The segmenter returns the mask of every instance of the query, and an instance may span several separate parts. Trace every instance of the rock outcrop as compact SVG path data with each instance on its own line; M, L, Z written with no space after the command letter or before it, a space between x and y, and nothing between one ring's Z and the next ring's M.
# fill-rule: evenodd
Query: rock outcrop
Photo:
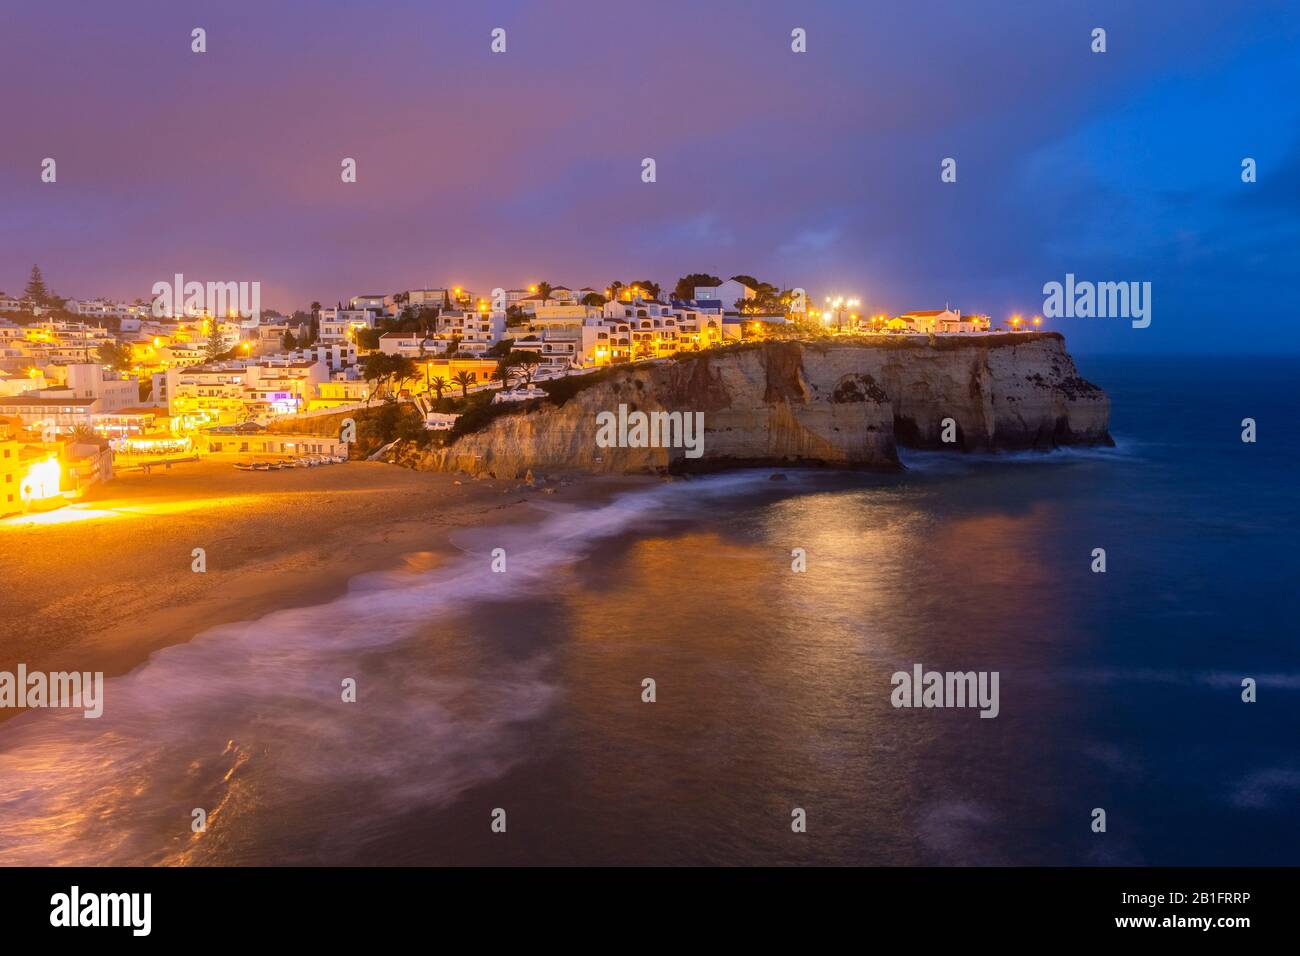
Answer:
M1108 433L1109 399L1101 389L1081 379L1058 333L1017 334L939 338L929 342L912 337L751 344L574 376L555 384L552 398L496 416L482 428L406 462L420 468L516 478L529 473L664 473L752 465L820 465L892 469L900 467L896 446L981 451L1112 443ZM703 455L689 458L683 448L599 447L596 440L599 412L615 412L621 404L631 411L703 412ZM951 419L953 442L944 442L945 419Z

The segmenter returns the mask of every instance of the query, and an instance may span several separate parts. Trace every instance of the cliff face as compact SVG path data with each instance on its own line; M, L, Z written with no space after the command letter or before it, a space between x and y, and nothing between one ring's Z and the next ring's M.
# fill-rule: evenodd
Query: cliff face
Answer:
M938 339L933 345L912 338L871 341L845 339L823 343L771 342L595 373L590 382L567 380L578 389L566 400L556 399L494 419L486 427L409 463L420 468L519 478L529 472L629 473L701 470L740 465L820 464L847 467L899 468L896 446L968 450L1045 449L1067 444L1108 444L1109 400L1103 391L1080 378L1059 334L1025 334ZM703 413L703 456L690 459L683 448L598 447L598 414L617 411L622 404L630 411ZM954 421L955 443L943 442L944 421Z

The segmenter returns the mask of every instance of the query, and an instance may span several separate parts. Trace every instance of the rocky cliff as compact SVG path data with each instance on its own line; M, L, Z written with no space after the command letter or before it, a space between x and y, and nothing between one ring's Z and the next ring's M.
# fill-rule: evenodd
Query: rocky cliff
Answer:
M679 472L742 465L823 465L890 469L899 467L896 446L967 450L1042 449L1075 444L1112 444L1107 431L1109 400L1104 391L1080 378L1059 333L1018 334L938 338L930 342L914 337L749 344L575 376L553 384L552 397L500 415L478 430L406 462L420 468L515 478L526 474ZM703 413L702 456L690 459L682 448L599 446L596 439L600 412L616 412L621 404L631 411Z

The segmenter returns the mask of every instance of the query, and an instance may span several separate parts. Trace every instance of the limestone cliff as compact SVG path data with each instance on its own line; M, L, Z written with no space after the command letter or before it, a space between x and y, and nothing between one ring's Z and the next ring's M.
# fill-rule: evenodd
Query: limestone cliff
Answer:
M751 344L574 376L554 384L552 397L498 416L481 429L407 462L421 468L510 477L527 474L676 472L733 466L815 464L848 467L898 468L896 446L966 450L1043 449L1072 444L1112 444L1107 430L1110 401L1102 390L1080 378L1057 333L940 337L932 342L912 337ZM703 412L703 457L688 459L681 448L600 448L596 441L598 413L616 410L621 403L631 410ZM943 420L955 422L955 444L942 442Z

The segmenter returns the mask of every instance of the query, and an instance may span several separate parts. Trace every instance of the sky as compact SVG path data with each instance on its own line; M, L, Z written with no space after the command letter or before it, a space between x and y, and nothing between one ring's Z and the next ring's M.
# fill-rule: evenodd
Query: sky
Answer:
M1297 351L1294 334L1261 344L1263 322L1285 318L1300 272L1300 2L876 2L548 0L544 2L389 2L8 0L0 9L0 290L19 293L34 262L61 296L149 299L152 284L180 272L199 281L260 281L263 305L285 311L360 295L457 284L480 292L544 280L576 287L650 278L669 288L685 273L748 274L784 287L859 298L870 313L951 307L1001 318L1043 311L1043 283L1065 279L1151 282L1151 326L1136 330L1126 318L1049 319L1080 351L1155 353ZM207 53L190 52L192 28L206 29ZM57 182L40 182L43 158L57 160ZM357 160L357 183L340 181L344 157ZM491 30L505 29L506 53L491 53ZM1258 182L1242 183L1243 158L1256 160ZM1106 53L1091 52L1093 28L1106 29ZM807 31L807 53L791 52L794 28ZM943 159L956 159L957 182L941 182ZM643 158L655 159L656 182L642 182Z

